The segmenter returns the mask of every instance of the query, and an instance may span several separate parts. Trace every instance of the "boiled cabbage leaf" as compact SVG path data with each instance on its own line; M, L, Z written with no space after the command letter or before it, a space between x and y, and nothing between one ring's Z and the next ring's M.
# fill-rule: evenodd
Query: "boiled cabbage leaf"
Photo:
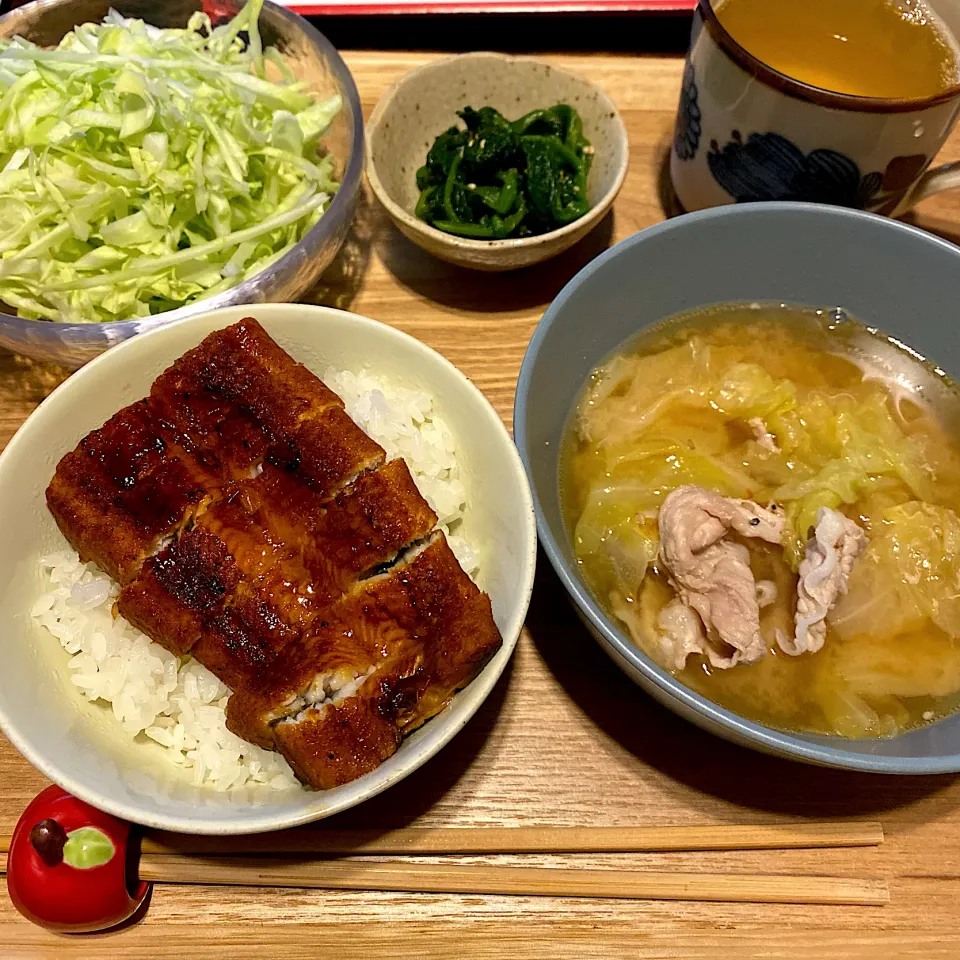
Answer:
M722 413L748 420L754 418L766 419L774 415L782 415L796 407L796 387L790 380L776 380L760 365L749 363L738 363L726 370L715 383L708 386L704 393L704 399Z
M797 478L777 487L772 498L786 506L788 532L783 542L789 563L796 570L803 555L803 549L821 507L835 508L860 501L890 479L900 483L918 500L934 500L934 493L923 442L906 434L894 418L885 391L877 385L867 384L865 395L859 397L847 394L832 398L816 395L793 411L788 430L775 417L770 427L784 444L784 453L797 463Z
M960 519L952 509L918 501L911 501L884 510L865 551L854 566L847 592L830 614L830 625L840 638L867 635L878 640L918 629L929 620L950 636L960 639Z

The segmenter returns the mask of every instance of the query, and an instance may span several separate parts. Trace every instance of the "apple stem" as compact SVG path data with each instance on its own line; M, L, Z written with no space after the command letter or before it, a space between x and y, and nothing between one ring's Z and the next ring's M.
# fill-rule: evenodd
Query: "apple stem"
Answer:
M30 843L47 866L54 867L63 861L63 850L67 840L67 834L59 823L51 817L35 824L31 830L29 836Z

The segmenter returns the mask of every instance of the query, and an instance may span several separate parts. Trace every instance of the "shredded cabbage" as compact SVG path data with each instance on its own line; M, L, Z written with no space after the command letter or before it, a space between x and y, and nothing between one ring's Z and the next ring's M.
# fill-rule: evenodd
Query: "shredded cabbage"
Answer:
M321 217L337 188L332 159L317 147L342 105L339 97L317 100L296 80L275 49L263 50L257 24L263 0L250 0L231 22L214 28L206 14L194 13L185 29L162 29L110 12L101 24L80 24L50 51L18 38L0 40L0 299L26 318L71 322L104 322L148 316L224 291L261 271L303 237Z

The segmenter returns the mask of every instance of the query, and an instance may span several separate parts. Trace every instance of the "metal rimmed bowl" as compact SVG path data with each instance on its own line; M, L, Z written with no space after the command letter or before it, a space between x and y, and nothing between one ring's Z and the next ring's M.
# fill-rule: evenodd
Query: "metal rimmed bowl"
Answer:
M265 2L259 24L264 44L276 46L297 77L320 95L340 94L344 106L323 141L333 154L340 187L322 218L300 242L259 274L218 295L146 318L106 323L68 324L25 319L0 312L0 346L31 357L77 367L109 348L144 331L221 307L243 304L294 300L311 286L337 255L353 220L362 176L364 144L362 114L358 91L348 68L331 43L304 19L274 3ZM54 46L77 24L102 20L112 7L125 16L139 18L158 27L183 27L195 11L209 8L210 4L201 0L172 0L166 4L148 0L36 0L0 18L0 37L21 36L39 45ZM236 0L217 0L216 16L230 18L244 5Z
M561 508L557 460L569 416L591 371L639 331L675 314L714 304L757 301L844 308L858 319L906 343L956 379L960 377L960 339L956 331L955 292L960 284L960 247L897 221L857 211L822 205L785 202L728 206L691 214L653 226L616 245L582 270L553 301L529 344L520 375L515 406L515 438L533 487L541 544L585 624L611 658L646 691L670 709L712 733L764 752L831 767L895 774L960 772L960 713L891 738L854 739L778 730L747 719L701 696L647 657L595 599L581 575Z

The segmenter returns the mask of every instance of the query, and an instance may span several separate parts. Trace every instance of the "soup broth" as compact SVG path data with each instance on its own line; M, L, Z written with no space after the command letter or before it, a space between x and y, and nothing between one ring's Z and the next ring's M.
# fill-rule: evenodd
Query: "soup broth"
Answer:
M776 306L732 305L675 317L641 336L593 374L573 414L561 458L560 479L563 504L578 563L593 593L647 654L704 696L746 717L779 728L859 737L893 735L952 712L960 702L960 452L957 441L960 405L953 383L910 351L839 313ZM668 493L690 483L724 496L777 505L787 518L781 544L745 539L754 578L775 584L776 600L760 610L760 628L766 652L758 661L720 670L701 655L692 655L679 670L663 650L658 617L677 592L659 553L658 511ZM835 509L860 526L868 539L850 574L846 592L829 612L823 649L792 656L779 649L776 633L793 636L798 568L820 508Z
M935 96L957 83L958 73L956 45L948 30L921 0L725 0L715 5L717 17L733 38L757 59L791 78L830 91L872 98L920 99Z

